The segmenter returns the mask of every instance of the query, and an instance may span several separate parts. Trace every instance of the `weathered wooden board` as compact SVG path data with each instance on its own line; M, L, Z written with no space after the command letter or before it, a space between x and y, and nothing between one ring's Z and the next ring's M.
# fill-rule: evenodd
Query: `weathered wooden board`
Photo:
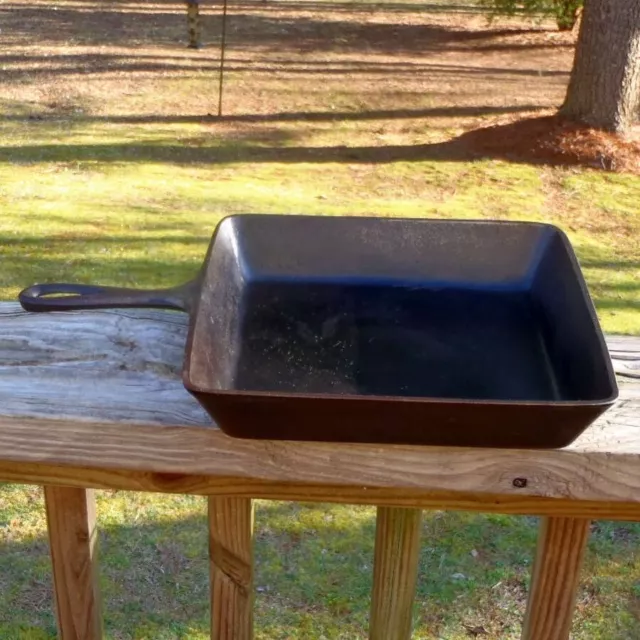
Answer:
M412 506L443 506L493 511L629 518L640 518L640 380L635 376L640 362L640 339L617 337L609 341L616 368L622 375L622 400L569 449L557 451L511 451L309 443L244 441L228 438L217 429L182 385L181 374L187 318L179 313L144 311L114 311L56 314L24 314L16 304L4 303L0 307L0 478L85 486L114 486L152 490L242 495ZM526 477L526 487L514 486L514 479Z
M131 311L107 311L76 313L24 313L18 304L0 302L0 415L106 420L148 423L212 426L211 420L182 385L181 374L187 328L187 315L177 312Z
M143 310L98 311L78 313L24 313L17 303L0 303L0 416L11 416L86 419L150 424L215 426L193 397L183 388L181 377L188 321L186 314ZM640 337L616 336L608 339L612 360L621 384L621 401L569 448L575 451L640 453Z

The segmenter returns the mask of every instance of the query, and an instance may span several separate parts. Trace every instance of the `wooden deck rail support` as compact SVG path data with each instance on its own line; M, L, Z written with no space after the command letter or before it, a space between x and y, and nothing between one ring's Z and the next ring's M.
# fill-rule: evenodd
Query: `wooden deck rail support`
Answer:
M542 519L538 535L538 544L532 574L527 608L522 636L522 640L566 640L570 633L576 595L584 553L590 532L590 523L588 519L552 517Z
M99 640L101 628L96 578L93 494L88 488L195 494L209 497L213 640L250 640L252 631L252 498L378 505L371 628L371 640L405 640L410 637L411 608L418 564L420 509L434 508L548 516L542 524L523 636L524 640L567 640L573 602L590 519L640 520L640 339L609 336L608 345L622 383L620 402L570 446L561 450L504 450L257 441L229 438L219 431L182 384L180 372L184 354L188 318L169 312L120 310L61 314L24 314L15 303L0 305L0 481L45 484L45 493L61 640Z
M391 507L378 507L377 515L372 600L371 602L369 640L411 640L412 612L418 571L422 517L422 510Z
M55 602L59 636L61 640L100 640L102 636L102 623L97 575L97 533L95 519L95 502L93 490L65 487L45 486L44 491L55 594Z
M209 546L211 597L211 640L251 640L253 635L253 500L244 498L211 497L208 502L209 524Z

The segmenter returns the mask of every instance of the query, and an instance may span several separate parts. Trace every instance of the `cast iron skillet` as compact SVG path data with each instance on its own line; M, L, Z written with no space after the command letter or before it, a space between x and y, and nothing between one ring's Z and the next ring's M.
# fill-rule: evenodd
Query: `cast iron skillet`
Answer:
M182 310L191 314L183 373L184 384L228 435L253 438L500 447L548 448L566 446L617 399L617 388L605 342L575 256L565 235L555 227L534 223L490 222L310 216L242 215L225 218L216 229L202 269L193 281L175 288L145 291L77 284L38 284L21 292L20 301L28 311L77 310L117 307L152 307Z

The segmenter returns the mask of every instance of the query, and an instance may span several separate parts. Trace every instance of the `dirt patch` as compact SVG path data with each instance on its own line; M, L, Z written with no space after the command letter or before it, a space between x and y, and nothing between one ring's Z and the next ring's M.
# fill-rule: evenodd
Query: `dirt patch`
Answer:
M581 166L640 175L640 141L626 140L614 134L569 121L556 115L518 120L504 124L499 124L471 131L461 136L457 142L468 147L471 152L484 156L499 157L513 161L566 166Z

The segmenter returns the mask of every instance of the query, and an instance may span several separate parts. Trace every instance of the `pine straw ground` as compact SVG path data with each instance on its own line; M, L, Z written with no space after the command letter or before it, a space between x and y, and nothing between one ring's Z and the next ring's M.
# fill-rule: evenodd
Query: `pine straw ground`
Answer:
M633 131L630 139L564 119L556 115L519 119L506 123L499 123L473 130L459 138L458 142L467 146L470 154L475 154L479 157L488 156L518 162L535 163L558 166L579 166L629 174L640 175L640 143L633 138Z

